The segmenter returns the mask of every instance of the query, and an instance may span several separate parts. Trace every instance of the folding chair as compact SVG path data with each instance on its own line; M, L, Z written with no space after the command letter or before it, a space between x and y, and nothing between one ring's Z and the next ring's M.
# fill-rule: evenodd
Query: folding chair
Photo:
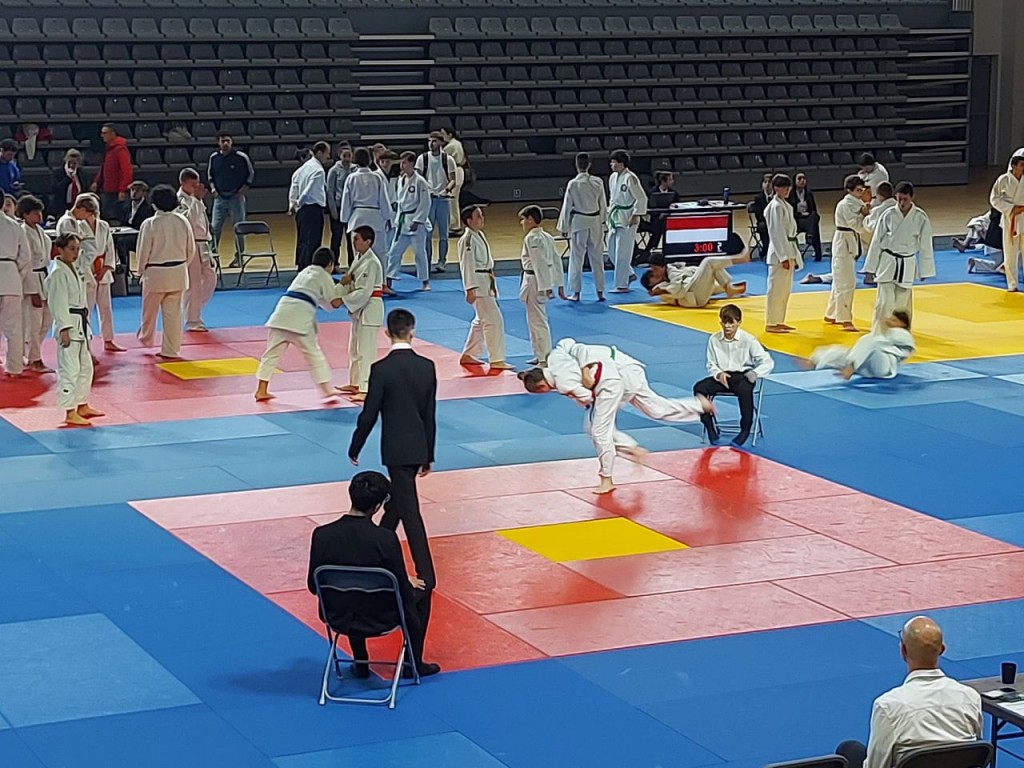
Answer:
M896 768L985 768L993 759L993 747L991 743L981 740L917 749L907 754L898 761Z
M755 201L751 201L746 204L749 224L749 236L747 245L753 250L755 248L762 259L766 259L766 248L761 239L760 233L758 229L758 219L754 209Z
M776 763L765 766L765 768L847 768L848 762L845 757L838 755L828 755L825 756L800 760Z
M235 287L241 287L247 266L254 259L270 259L273 264L267 274L265 286L269 286L271 276L275 277L278 286L280 286L280 276L277 261L277 254L273 244L269 226L265 221L242 221L234 224L234 233L241 245L242 251L239 255L241 267ZM246 243L246 236L266 236L266 250L256 250L250 251Z
M759 438L764 436L761 416L764 378L758 378L755 383L753 394L754 404L754 416L751 428L752 441L751 445L756 446ZM720 435L737 435L740 431L740 426L738 418L736 420L720 421L716 415L712 415L712 422ZM725 392L708 395L709 400L713 401L718 398L731 398L736 399L736 395L730 392ZM707 439L707 432L705 429L702 434L702 440ZM793 763L794 767L804 765L801 763Z
M561 212L559 208L553 207L542 207L541 209L543 220L557 222ZM560 232L556 232L553 237L555 241L561 243L563 247L560 258L565 259L569 251L569 238L564 236Z
M314 571L314 582L322 617L328 616L324 598L325 593L329 592L341 594L382 595L390 594L394 596L399 621L396 625L373 636L382 637L398 629L402 634L402 642L397 659L393 662L368 660L367 664L393 666L395 670L387 694L381 698L335 696L329 692L329 684L332 671L338 678L342 678L341 668L344 660L338 657L337 644L342 634L324 620L328 636L329 650L323 674L319 702L321 706L327 701L361 704L386 704L390 710L395 708L397 692L406 658L413 658L399 585L395 576L387 569L347 566L321 566ZM417 685L421 682L416 665L412 662L413 680Z

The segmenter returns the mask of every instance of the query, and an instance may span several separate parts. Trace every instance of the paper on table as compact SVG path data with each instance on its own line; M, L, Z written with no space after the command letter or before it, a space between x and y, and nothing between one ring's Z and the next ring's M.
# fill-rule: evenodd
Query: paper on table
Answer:
M1015 702L1001 703L1000 706L1018 715L1024 716L1024 701L1019 701Z

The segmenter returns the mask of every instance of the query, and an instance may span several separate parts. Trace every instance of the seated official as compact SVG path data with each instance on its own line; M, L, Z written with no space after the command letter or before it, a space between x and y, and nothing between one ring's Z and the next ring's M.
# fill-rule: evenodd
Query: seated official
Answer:
M751 220L751 225L756 228L761 248L760 256L761 260L766 260L769 244L769 236L766 218L767 207L774 194L772 185L773 173L766 173L762 175L761 190L747 205L747 210Z
M798 232L803 232L806 236L808 242L813 248L815 261L822 261L822 245L820 233L820 216L818 212L814 195L808 186L806 174L802 173L797 173L794 180L794 186L787 200L794 209Z
M673 203L678 202L681 196L673 187L676 180L676 174L670 171L659 170L654 173L655 184L649 192L648 201L649 218L641 222L639 231L649 232L646 251L649 253L661 246L666 228L667 211Z
M917 749L980 739L982 732L982 714L980 693L945 676L938 666L940 657L945 651L941 629L935 622L923 615L907 621L900 635L900 650L909 672L903 684L880 696L873 704L868 745L853 741L841 743L836 752L847 758L850 768L893 768L906 754Z
M693 386L693 394L708 397L729 392L737 397L740 414L740 431L732 442L732 446L741 447L749 437L754 417L754 387L757 379L767 375L774 369L774 361L754 335L740 329L742 313L739 307L733 304L727 304L721 308L719 315L722 330L710 336L707 351L707 369L710 375ZM704 413L701 418L711 444L718 444L719 434L710 413Z
M128 227L138 230L144 221L154 216L154 209L147 199L149 187L145 181L135 180L129 187L129 200L123 205L122 216ZM119 263L124 265L126 272L129 265L130 253L136 249L138 236L125 234L117 238L115 242Z
M390 496L391 483L382 473L367 471L356 474L349 483L350 510L336 521L315 528L312 537L307 585L310 593L317 593L313 575L320 566L348 566L386 569L394 575L399 585L413 659L421 676L429 676L440 672L440 665L422 661L426 627L422 624L416 603L423 593L423 582L407 575L402 552L396 532L375 525L373 519ZM385 633L400 624L393 594L347 594L328 591L323 596L328 616L320 616L336 631L348 636L355 662L352 666L352 674L363 679L369 676L368 660L367 638ZM411 678L411 669L403 670L403 676Z

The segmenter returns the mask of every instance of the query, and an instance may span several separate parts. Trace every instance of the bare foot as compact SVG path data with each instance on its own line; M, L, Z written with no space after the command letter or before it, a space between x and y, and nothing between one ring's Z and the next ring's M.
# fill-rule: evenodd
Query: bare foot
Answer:
M512 365L504 361L496 361L489 364L489 368L492 370L515 370L515 366Z
M431 289L430 283L425 281L422 285L422 291L429 292Z
M842 330L846 332L859 332L858 328L851 322L843 322L842 325Z
M565 291L563 287L559 287L558 290L558 295L561 300L566 300L567 298Z
M854 367L851 365L847 365L840 373L842 378L847 381L853 377L854 373Z
M23 377L23 373L5 373L6 377L10 379L19 379Z
M734 298L743 295L746 291L746 283L735 283L726 287L726 295L730 298Z
M183 359L178 355L168 355L161 353L156 353L156 357L162 360L169 361L177 361Z
M597 495L603 495L612 492L614 489L614 485L612 479L607 477L601 477L600 485L592 489L592 494Z
M953 246L961 253L964 253L966 249L964 242L960 239L954 238L952 241Z
M357 393L359 389L358 385L353 385L349 385L337 386L334 388L339 392L347 394L352 394Z
M31 363L29 367L30 370L36 373L43 374L51 374L55 372L55 371L47 366L41 361L36 361Z
M254 397L257 402L267 402L272 400L276 398L276 396L268 392L257 392Z
M64 423L68 426L77 427L88 427L92 426L91 422L81 416L75 411L69 411L66 415Z
M127 350L112 341L108 341L104 343L104 350L108 352L123 352Z
M815 367L814 363L808 359L800 359L796 362L802 370L813 370Z
M812 274L808 273L800 280L800 284L819 284L823 282L819 276Z
M86 404L78 407L77 414L85 418L96 418L105 416L105 413L92 408Z
M459 364L462 366L483 366L483 361L479 360L468 355L463 355L460 357Z
M614 288L609 291L609 293L616 294L626 294L630 292L630 288Z
M579 302L580 300L580 295L577 293L572 294L572 295L567 297L567 300L571 302Z
M973 258L969 258L967 261L968 270L968 274L972 274L974 272L976 265L976 260Z

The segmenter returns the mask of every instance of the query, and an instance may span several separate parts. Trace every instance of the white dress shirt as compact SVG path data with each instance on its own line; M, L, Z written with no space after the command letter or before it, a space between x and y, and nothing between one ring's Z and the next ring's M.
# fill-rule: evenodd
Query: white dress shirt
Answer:
M892 768L907 753L915 749L951 743L980 739L982 732L982 714L980 693L949 678L939 669L911 671L902 685L889 691L875 700L872 711L870 734L864 768Z
M755 336L739 328L732 340L725 339L723 331L719 331L710 336L707 349L707 371L713 377L723 372L741 372L754 371L758 378L768 375L774 369L774 362Z
M307 205L317 205L326 208L326 173L322 163L314 156L297 168L292 177L289 193L289 205L291 209L296 211L300 208Z

